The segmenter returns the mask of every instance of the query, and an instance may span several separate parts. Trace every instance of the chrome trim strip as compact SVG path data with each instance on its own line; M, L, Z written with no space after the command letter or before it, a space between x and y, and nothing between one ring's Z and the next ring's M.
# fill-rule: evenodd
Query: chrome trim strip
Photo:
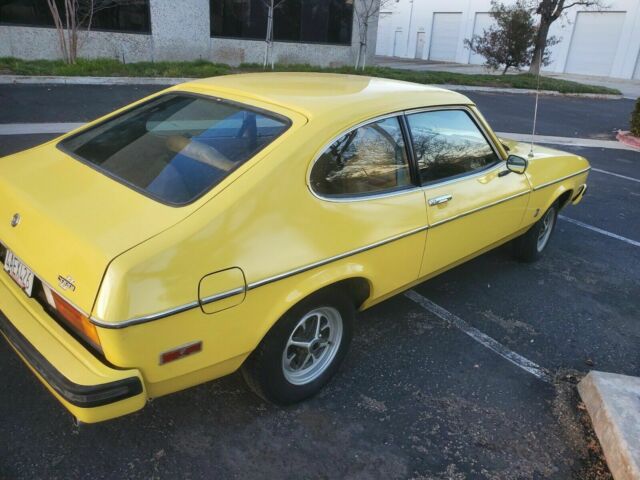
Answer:
M314 263L255 282L248 284L248 290L251 290L275 281L290 277L327 264L339 260L355 255L392 242L423 231L427 230L430 226L422 226L401 234L396 235L372 244L337 255Z
M476 208L456 215L438 222L431 224L431 228L450 222L469 215L497 205L528 194L531 193L530 189L510 196Z
M580 175L591 170L591 166L586 168L576 173L568 175L559 179L544 183L533 188L533 191L536 191L545 188L554 184L559 183L570 178Z
M422 226L388 238L329 258L270 277L248 284L246 290L247 291L296 275L341 259L349 257L415 234L427 230L429 226ZM111 329L118 329L149 322L187 311L199 307L201 302L195 301L168 310L115 323L106 322L95 317L90 317L91 323L104 328ZM246 289L243 286L235 289L208 297L203 300L204 304L209 303L241 293Z
M200 301L200 305L205 305L237 295L245 292L246 290L244 286L206 297Z

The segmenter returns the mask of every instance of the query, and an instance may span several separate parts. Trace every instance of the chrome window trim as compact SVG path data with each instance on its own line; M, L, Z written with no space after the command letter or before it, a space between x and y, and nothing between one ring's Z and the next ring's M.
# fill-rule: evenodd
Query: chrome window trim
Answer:
M563 181L574 177L590 171L592 167L588 167L578 172L568 175L556 180L550 181L534 187L532 191L536 191L547 187L561 182Z
M353 131L373 123L390 118L396 118L403 115L403 111L396 111L371 118L354 125L344 130L339 134L333 137L317 151L307 171L306 180L307 187L313 196L320 200L337 203L343 203L356 202L379 199L404 195L418 191L421 187L412 183L404 188L401 187L394 190L383 191L379 193L361 194L353 194L353 196L335 197L330 197L324 196L314 191L311 184L311 174L315 165L328 148L339 139ZM407 142L405 141L404 149L407 155L407 166L411 171L411 164L409 160L409 155ZM400 128L400 120L398 119Z
M372 249L415 234L426 230L430 227L425 225L387 238L360 248L355 249L294 269L269 277L250 283L246 286L246 291L248 291L310 270ZM104 328L111 329L118 329L149 322L167 317L199 307L201 303L197 300L183 305L145 316L137 317L124 321L112 323L100 319L94 316L90 318L91 323ZM235 289L224 292L205 298L202 303L210 303L242 293L245 289L240 287Z

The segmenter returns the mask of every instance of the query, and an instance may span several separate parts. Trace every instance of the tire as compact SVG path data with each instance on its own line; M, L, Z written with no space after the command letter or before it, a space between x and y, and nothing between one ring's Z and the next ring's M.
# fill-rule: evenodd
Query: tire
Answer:
M529 263L533 262L539 259L548 245L557 221L557 217L559 209L559 203L555 202L528 231L514 240L513 244L514 250L514 255L518 260Z
M287 405L299 402L318 393L337 371L345 357L352 337L355 309L352 301L341 292L335 289L328 289L319 292L301 301L280 318L245 362L241 369L245 381L254 392L265 400L280 405ZM320 324L319 336L317 331L318 320Z

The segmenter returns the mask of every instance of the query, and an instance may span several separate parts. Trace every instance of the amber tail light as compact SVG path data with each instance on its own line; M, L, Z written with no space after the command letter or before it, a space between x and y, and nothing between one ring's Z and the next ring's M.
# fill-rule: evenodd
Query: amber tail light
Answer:
M47 301L55 310L62 319L65 320L68 326L99 350L101 350L99 337L95 327L86 316L51 289L44 284L43 287Z

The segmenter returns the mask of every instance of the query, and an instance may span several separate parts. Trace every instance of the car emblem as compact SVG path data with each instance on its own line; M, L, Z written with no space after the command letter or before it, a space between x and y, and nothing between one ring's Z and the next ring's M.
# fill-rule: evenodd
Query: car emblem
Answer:
M20 223L21 217L19 213L15 213L12 218L10 223L12 227L15 227Z
M59 274L58 278L58 282L60 287L64 290L71 290L73 293L76 289L75 282L73 278L69 276L65 277Z

